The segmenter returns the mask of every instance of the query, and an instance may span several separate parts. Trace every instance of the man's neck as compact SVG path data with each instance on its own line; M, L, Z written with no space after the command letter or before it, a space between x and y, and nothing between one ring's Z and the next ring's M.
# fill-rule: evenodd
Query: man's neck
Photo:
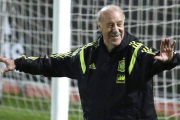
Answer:
M109 53L113 51L112 50L116 47L110 47L106 46L107 49Z

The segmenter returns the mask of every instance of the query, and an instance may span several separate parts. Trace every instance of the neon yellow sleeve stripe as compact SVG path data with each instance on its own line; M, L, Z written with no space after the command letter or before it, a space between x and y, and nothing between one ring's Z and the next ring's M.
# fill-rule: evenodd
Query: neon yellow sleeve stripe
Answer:
M136 47L132 56L129 68L129 73L130 75L132 71L136 61L137 53L140 48L142 45L140 42L137 47Z
M82 48L82 50L80 52L80 58L81 66L83 73L83 75L84 73L85 75L86 67L84 59L84 48Z

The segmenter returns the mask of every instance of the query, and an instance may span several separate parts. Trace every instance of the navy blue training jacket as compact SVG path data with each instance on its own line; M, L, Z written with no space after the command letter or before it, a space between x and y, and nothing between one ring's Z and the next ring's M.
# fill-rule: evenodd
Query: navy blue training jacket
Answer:
M45 55L44 57L27 57L23 55L19 58L15 60L16 70L17 70L36 75L41 75L53 77L67 77L79 80L78 81L78 84L81 101L85 120L157 120L157 117L154 105L153 94L153 83L152 79L153 75L157 74L165 70L169 70L176 66L180 64L180 55L174 52L173 59L165 63L155 60L154 61L154 57L160 53L154 49L148 47L139 42L137 38L127 32L125 32L124 38L119 46L115 48L112 52L108 52L104 43L101 35L96 42L89 43L86 45L72 52L69 52L65 54L54 54L50 56Z

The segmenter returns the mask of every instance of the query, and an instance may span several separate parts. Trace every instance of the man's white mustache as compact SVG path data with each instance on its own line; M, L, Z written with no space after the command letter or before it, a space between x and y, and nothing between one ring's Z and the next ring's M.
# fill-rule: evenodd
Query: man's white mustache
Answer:
M110 35L112 37L117 37L122 34L121 32L115 33L111 32Z

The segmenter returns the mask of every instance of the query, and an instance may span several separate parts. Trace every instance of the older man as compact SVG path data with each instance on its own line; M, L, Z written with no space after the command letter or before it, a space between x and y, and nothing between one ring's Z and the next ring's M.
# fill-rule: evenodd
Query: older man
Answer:
M75 51L64 54L54 54L50 56L39 57L30 57L22 56L16 60L12 60L0 57L0 61L5 63L7 67L1 72L4 73L15 69L17 70L32 74L37 74L46 76L61 77L65 76L70 78L74 78L78 80L79 91L85 120L157 120L157 117L154 105L153 94L153 83L152 76L165 70L168 70L174 67L180 63L180 55L173 52L175 41L171 44L169 39L162 40L160 52L143 45L142 43L138 42L138 39L134 36L125 31L124 26L125 15L119 7L114 5L110 5L102 8L99 12L97 17L99 30L102 34L97 41L88 44L80 48Z

